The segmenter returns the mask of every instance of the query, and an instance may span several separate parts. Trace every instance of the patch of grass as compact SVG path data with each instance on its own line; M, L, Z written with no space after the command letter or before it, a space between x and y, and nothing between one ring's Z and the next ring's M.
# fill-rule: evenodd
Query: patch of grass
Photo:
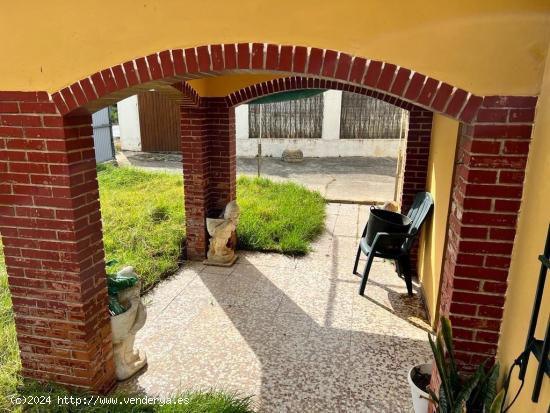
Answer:
M20 361L18 349L10 294L8 289L7 278L1 242L0 245L0 412L11 412L13 409L9 400L9 395L16 393L17 386L21 384L21 379L18 373L20 368Z
M123 265L132 264L142 279L142 288L146 289L177 269L185 236L182 177L174 174L146 171L134 168L118 168L111 165L102 165L98 174L102 212L105 251L107 259L115 259L120 263L112 269L116 271ZM238 181L237 200L242 210L238 230L239 249L262 251L272 251L295 255L307 254L311 240L321 233L325 215L324 200L319 193L311 191L300 185L292 183L277 183L264 178L241 177Z
M179 265L183 242L185 235L183 199L183 180L181 176L159 172L150 172L134 168L120 168L110 165L104 165L97 171L100 190L100 198L106 259L116 259L119 263L109 270L114 271L125 265L133 265L142 279L142 288L146 289L177 269Z
M169 405L162 406L158 411L164 413L180 412L185 413L252 413L252 402L250 397L241 397L237 395L220 392L209 391L207 392L191 392L183 395L183 397L189 399L187 403L179 406Z
M251 398L218 391L190 391L177 394L171 397L169 402L167 397L154 403L146 402L142 394L127 394L119 392L104 396L97 396L89 393L69 391L58 385L26 381L26 386L19 395L34 398L44 397L49 401L48 405L26 406L24 411L35 413L49 412L56 413L109 413L113 412L122 413L130 412L179 413L254 413ZM66 399L72 396L82 401L85 399L95 401L95 405L91 406L74 403L68 405Z
M282 252L287 254L300 255L307 253L310 248L310 241L322 232L325 218L325 201L318 192L311 191L300 185L291 182L277 183L265 178L259 178L239 177L237 191L237 198L241 211L240 221L237 230L240 249L249 250Z

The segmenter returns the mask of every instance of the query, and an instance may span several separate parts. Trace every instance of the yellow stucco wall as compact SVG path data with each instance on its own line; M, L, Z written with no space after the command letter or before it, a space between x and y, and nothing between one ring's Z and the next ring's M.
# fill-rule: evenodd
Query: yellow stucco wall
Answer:
M44 90L52 92L97 71L128 60L162 50L226 42L268 42L329 48L365 57L388 61L426 74L477 94L538 94L550 31L550 2L546 0L466 0L445 2L433 0L351 0L343 2L304 0L281 0L273 2L214 0L210 1L146 0L89 1L84 4L68 0L3 1L0 7L0 54L0 90Z
M233 74L216 77L202 78L188 81L188 82L200 96L218 97L222 97L251 85L257 84L281 77L280 74L266 72L262 74L244 73L246 74Z
M419 250L418 271L421 282L425 300L430 316L430 320L433 326L437 315L438 298L440 277L445 241L448 212L453 173L453 168L458 131L458 122L443 116L435 114L433 121L426 189L434 196L434 210L432 216L424 226Z
M539 99L527 168L523 199L510 269L509 284L498 356L506 370L523 349L528 328L540 265L537 257L543 251L548 225L550 221L550 57L547 60L541 95ZM535 359L531 357L523 391L518 401L510 411L517 413L546 413L550 407L550 379L545 377L541 393L541 398L538 404L534 404L530 401L535 373ZM538 338L543 338L550 310L550 286L547 280L546 292L543 302L537 334ZM516 373L512 381L512 394L514 394L518 384Z

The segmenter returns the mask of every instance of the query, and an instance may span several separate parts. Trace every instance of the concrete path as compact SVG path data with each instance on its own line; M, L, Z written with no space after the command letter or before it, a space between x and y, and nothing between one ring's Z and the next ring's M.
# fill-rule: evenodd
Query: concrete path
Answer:
M297 163L288 163L276 158L262 158L261 169L261 175L277 181L284 181L288 180L302 184L311 189L319 191L327 200L338 202L350 202L361 203L384 202L393 200L395 183L396 163L396 158L368 157L335 157L333 158L305 158L303 162ZM136 166L155 169L181 171L181 155L124 151L123 155L129 164ZM257 176L257 158L238 158L237 167L237 173L240 175ZM118 158L121 162L125 162L119 154Z
M295 258L274 254L241 252L240 260L231 268L210 267L197 263L186 264L176 275L160 284L144 298L148 309L147 323L137 336L136 347L147 352L149 365L140 375L120 385L123 390L142 391L149 395L168 395L191 389L219 389L252 396L258 412L328 412L393 412L408 412L411 404L406 372L415 364L428 361L431 355L427 339L429 327L417 288L414 297L407 296L404 281L398 278L391 263L378 260L374 262L364 298L358 295L359 278L351 274L358 237L368 216L368 207L348 204L327 204L326 230L314 243L312 252L305 257Z

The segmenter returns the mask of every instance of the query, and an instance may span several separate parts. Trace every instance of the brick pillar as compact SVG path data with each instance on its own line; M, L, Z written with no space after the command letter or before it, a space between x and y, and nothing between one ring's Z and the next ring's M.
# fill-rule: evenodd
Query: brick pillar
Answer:
M401 209L405 214L412 204L416 193L426 190L426 183L433 116L433 112L414 106L409 113L409 121L403 178L403 187L401 197ZM416 275L417 267L418 241L414 243L411 252L411 268L414 276Z
M219 214L228 202L236 199L236 145L235 122L235 112L233 107L228 108L224 98L202 98L207 107L208 112L207 129L209 144L210 185L209 192L209 210L214 214Z
M403 177L403 188L401 196L401 201L402 211L406 212L411 206L417 192L425 191L427 175L429 154L433 116L431 111L424 110L418 107L415 107L409 111L409 122L406 146L405 161Z
M24 376L103 392L115 385L114 369L105 277L104 257L91 123L91 116L62 118L46 93L14 92L0 92L0 231L3 243Z
M180 105L181 121L182 150L184 177L186 220L187 258L193 260L201 260L205 258L208 240L205 223L206 216L217 216L228 202L236 198L236 152L234 108L228 108L224 99L212 98L201 98L197 104L192 106Z
M469 125L462 124L459 133L459 145L452 197L440 300L440 314L450 317L456 339L455 346L458 360L466 371L473 368L487 358L494 359L497 350L507 286L508 272L516 229L516 221L520 207L536 97L485 97L473 123Z

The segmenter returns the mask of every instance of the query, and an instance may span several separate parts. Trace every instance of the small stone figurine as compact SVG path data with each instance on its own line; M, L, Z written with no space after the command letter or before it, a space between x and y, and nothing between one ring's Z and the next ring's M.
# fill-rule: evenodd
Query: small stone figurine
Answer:
M123 313L111 316L111 320L116 376L118 380L125 380L133 375L147 364L147 359L145 354L134 349L135 334L144 326L147 316L146 309L140 298L140 288L141 282L139 281L134 285L118 292L118 300L122 306L127 309ZM117 275L124 276L130 276L135 275L133 267L127 266L118 272Z
M207 218L206 221L207 230L210 236L211 236L207 255L207 259L203 262L208 265L225 266L231 266L236 261L238 257L235 253L235 247L234 242L229 245L232 235L236 229L239 219L240 211L236 201L232 201L224 208L223 218Z

